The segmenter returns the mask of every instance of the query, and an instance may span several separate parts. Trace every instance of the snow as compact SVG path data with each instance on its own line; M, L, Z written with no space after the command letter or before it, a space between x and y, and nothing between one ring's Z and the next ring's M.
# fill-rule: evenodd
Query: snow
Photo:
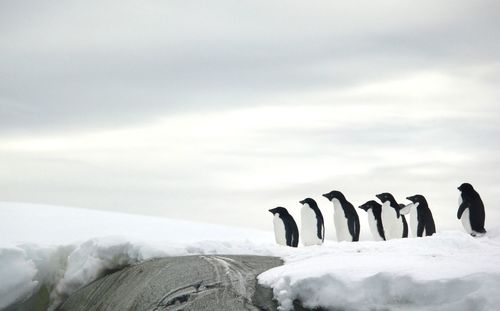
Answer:
M282 252L280 247L274 244L272 233L260 231L153 217L43 205L0 202L0 281L0 309L28 298L45 285L50 291L51 311L71 293L101 276L107 271L152 258L198 254L241 254L272 255Z
M500 269L499 265L500 253L500 230L495 230L479 240L461 232L442 232L430 237L391 240L378 242L368 241L356 243L327 243L321 247L302 249L285 257L285 265L267 271L259 276L259 282L272 288L281 305L281 310L290 310L294 299L298 299L307 307L322 307L328 309L369 310L398 310L402 308L408 310L496 310L500 304Z
M0 301L0 309L28 298L44 286L50 291L51 311L74 291L101 276L107 271L152 258L198 254L244 254L280 256L286 261L284 265L265 272L259 276L259 282L272 288L282 310L290 310L295 299L299 299L307 307L322 307L328 309L374 310L496 310L500 302L500 268L498 264L500 257L500 228L492 228L485 237L474 238L461 231L440 232L430 237L383 241L341 242L325 241L325 245L294 248L275 245L273 234L269 232L142 216L50 206L0 202Z
M188 242L197 241L201 238L209 240L239 240L251 237L253 241L268 241L271 233L257 230L250 230L233 227L199 223L155 217L65 207L35 204L0 202L0 229L6 234L0 234L0 245L7 243L33 243L47 245L71 243L95 237L114 235L124 237L128 239L142 239L151 242L171 241Z
M31 295L38 284L38 282L34 280L37 270L33 262L25 260L23 250L16 248L7 248L3 249L0 249L0 277L2 281L0 287L0 309L7 306L16 301L28 295Z

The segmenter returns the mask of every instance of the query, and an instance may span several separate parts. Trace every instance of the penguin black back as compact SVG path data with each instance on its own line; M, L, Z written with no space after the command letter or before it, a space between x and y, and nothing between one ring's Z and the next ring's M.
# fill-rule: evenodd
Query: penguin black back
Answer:
M380 199L382 203L388 202L390 203L390 207L391 207L395 210L397 219L401 219L402 225L402 233L401 237L403 238L407 238L408 236L408 224L406 220L405 216L400 213L401 209L405 206L404 204L400 204L397 202L392 194L387 192L382 193L378 194L375 196Z
M297 225L295 221L286 208L282 207L277 207L269 210L273 215L278 214L280 219L282 220L285 228L286 242L286 246L297 247L298 245L299 237L299 233Z
M424 196L419 194L412 196L406 198L415 204L418 203L416 208L417 212L417 219L418 223L417 230L417 236L422 237L425 229L425 236L429 236L436 233L436 229L435 224L432 213Z
M358 207L368 212L369 209L371 209L375 219L378 233L383 240L386 240L383 226L381 217L382 217L381 213L382 205L377 202L373 200L371 200Z
M485 214L484 205L478 192L474 189L472 185L468 183L464 183L457 188L461 191L461 197L462 201L460 205L457 213L457 217L461 220L463 212L469 208L470 226L473 231L474 232L470 234L478 233L482 234L486 233L484 226L485 218Z
M347 200L342 192L334 190L330 192L322 195L330 201L337 199L340 203L342 207L343 213L344 211L344 216L347 220L347 222L349 233L352 237L352 242L359 241L360 230L360 226L359 217L353 205Z

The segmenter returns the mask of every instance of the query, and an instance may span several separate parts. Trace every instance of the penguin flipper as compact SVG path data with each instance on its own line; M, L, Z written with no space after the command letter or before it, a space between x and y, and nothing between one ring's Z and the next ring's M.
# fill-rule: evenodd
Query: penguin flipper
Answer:
M353 217L349 217L347 222L348 226L348 229L350 234L352 238L352 241L355 241L355 237L356 231L354 218Z
M404 215L401 215L403 224L403 233L402 238L408 238L408 225L406 219Z
M287 246L296 247L298 246L299 235L298 228L293 218L294 217L289 216L291 217L284 219L286 230L286 242Z
M299 234L298 230L295 230L293 234L292 235L293 239L292 244L291 246L293 247L297 247L298 245L299 238Z
M322 228L322 242L324 242L325 236L325 227L323 223Z
M292 247L298 247L299 237L299 231L297 226L292 217L291 219L291 226L293 230L292 237L293 238L292 243Z
M353 241L359 241L360 229L360 223L359 218L356 212L355 216L354 221L355 219L355 224L356 228L354 237Z
M426 227L426 236L430 236L436 233L436 229L434 221L431 215L431 219L430 217L429 222Z
M348 229L351 236L353 242L359 241L360 227L359 216L358 218L357 214L352 214L348 219Z
M425 228L424 224L421 222L418 223L417 232L417 237L421 237L423 236L423 232Z
M286 229L286 245L288 246L292 246L293 244L293 237L292 230L289 229L289 227L287 231Z
M478 213L477 211L473 212L471 210L470 217L471 229L475 232L479 234L483 234L487 232L486 231L484 227L484 222L485 220L484 213Z
M470 203L463 202L459 207L458 211L457 212L457 218L460 219L461 219L462 215L465 210L466 209L470 207Z
M317 237L323 242L324 242L325 234L324 220L320 210L318 208L316 212L317 226Z
M377 221L377 230L379 234L385 242L385 239L386 241L385 234L382 222L381 221Z

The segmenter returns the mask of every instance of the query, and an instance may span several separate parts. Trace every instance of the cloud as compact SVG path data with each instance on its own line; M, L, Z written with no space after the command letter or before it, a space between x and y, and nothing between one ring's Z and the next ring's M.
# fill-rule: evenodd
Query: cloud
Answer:
M437 3L388 2L383 5L367 1L360 5L324 1L313 7L299 2L260 1L238 4L223 0L218 4L152 1L141 4L135 1L64 2L46 2L42 5L30 0L12 4L2 4L2 25L0 35L4 47L0 53L0 65L4 74L0 84L1 127L3 131L53 130L112 126L153 121L157 115L191 111L208 111L232 107L261 105L271 98L363 84L384 79L404 76L422 68L446 71L458 66L489 65L498 61L499 43L496 39L500 27L495 8L498 4L490 1L466 2L446 1Z
M500 95L497 87L500 75L499 4L493 1L458 1L422 2L405 1L341 3L323 0L312 5L297 1L207 2L163 1L124 1L49 2L21 1L0 4L0 153L0 199L99 208L269 228L267 208L277 205L294 207L305 196L315 197L334 187L345 192L356 206L380 191L392 191L400 199L417 191L428 195L442 226L451 227L458 225L453 217L457 183L468 180L477 186L487 203L500 200L497 194L498 179ZM493 220L500 219L500 214L488 210Z

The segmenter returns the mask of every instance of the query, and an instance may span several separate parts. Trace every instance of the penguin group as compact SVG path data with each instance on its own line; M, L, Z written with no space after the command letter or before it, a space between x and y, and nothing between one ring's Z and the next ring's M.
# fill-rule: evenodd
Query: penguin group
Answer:
M376 195L380 203L374 200L370 200L358 207L367 213L369 228L375 241L383 241L393 239L412 237L419 237L430 236L437 232L432 214L427 201L423 195L418 194L405 198L411 203L405 204L399 204L391 193L385 192ZM360 231L360 221L355 208L346 198L342 192L335 190L321 195L333 204L333 217L337 241L343 241L354 242L359 241ZM457 188L460 192L457 216L467 233L475 237L484 235L486 231L484 227L485 218L484 205L479 195L470 183L464 183ZM322 245L325 237L325 229L324 218L315 200L311 198L306 198L299 202L301 206L301 219L300 238L303 246ZM277 207L269 210L274 216L273 222L276 244L297 248L299 240L299 230L295 221L285 207ZM409 226L406 218L409 217Z

